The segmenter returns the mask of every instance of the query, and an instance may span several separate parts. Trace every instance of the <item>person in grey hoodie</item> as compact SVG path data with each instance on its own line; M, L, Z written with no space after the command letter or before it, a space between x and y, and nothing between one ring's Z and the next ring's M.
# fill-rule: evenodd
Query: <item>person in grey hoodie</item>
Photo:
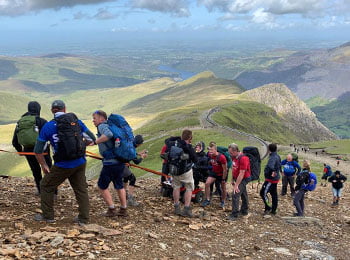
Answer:
M281 163L281 159L277 152L277 145L272 143L268 147L269 153L269 157L268 162L264 170L265 181L260 191L260 195L264 203L265 207L264 215L270 213L274 215L276 214L278 204L278 200L277 185L280 179ZM270 193L272 200L272 206L270 203L267 194Z

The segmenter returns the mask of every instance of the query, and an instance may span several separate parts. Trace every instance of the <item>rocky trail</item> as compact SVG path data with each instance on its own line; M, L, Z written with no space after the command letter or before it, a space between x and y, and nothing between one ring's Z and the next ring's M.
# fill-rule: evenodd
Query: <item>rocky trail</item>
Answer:
M71 187L65 182L59 189L58 199L55 206L56 222L52 224L38 223L33 220L34 214L40 211L40 198L34 195L34 185L31 178L10 178L0 178L0 259L136 259L349 259L350 249L346 246L350 241L350 206L349 185L344 190L344 196L338 207L330 207L332 194L329 187L319 187L306 198L306 218L291 217L294 211L291 196L281 197L277 216L263 216L263 204L257 192L257 184L249 185L250 207L250 214L233 222L226 221L226 217L230 212L231 208L228 201L226 210L219 209L219 199L214 197L212 205L204 209L197 204L192 205L195 217L190 219L173 215L172 199L159 195L159 180L154 178L139 178L136 194L142 206L129 208L129 217L124 219L102 217L101 215L106 209L96 187L96 181L89 181L89 193L91 205L91 222L83 228L72 222L77 212L77 206Z

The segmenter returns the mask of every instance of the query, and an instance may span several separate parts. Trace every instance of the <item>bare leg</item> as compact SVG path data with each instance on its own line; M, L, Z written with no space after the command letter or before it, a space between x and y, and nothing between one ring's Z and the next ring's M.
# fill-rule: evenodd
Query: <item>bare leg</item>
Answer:
M100 189L100 193L101 195L108 207L112 207L114 205L112 196L108 188L104 190Z
M117 190L117 191L119 199L120 199L121 207L125 208L127 207L126 200L126 193L124 188L120 189Z

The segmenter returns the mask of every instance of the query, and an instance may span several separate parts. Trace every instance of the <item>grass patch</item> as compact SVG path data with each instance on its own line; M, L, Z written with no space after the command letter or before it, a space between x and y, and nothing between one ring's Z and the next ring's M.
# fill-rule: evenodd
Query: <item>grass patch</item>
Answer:
M259 103L246 101L234 101L234 104L223 106L220 112L214 114L212 118L217 124L228 126L235 129L258 136L263 139L278 143L286 143L297 142L298 138L294 134L289 131L283 123L283 119L276 114L275 110Z
M314 143L309 144L310 148L315 149L324 149L327 153L336 155L339 154L350 156L350 139L343 139L341 140L337 140L325 141Z

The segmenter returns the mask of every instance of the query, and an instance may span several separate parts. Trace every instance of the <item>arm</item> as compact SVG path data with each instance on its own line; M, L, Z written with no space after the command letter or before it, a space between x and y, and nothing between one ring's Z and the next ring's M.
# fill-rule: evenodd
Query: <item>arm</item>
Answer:
M100 137L95 140L96 145L97 144L105 142L109 140L110 138L107 136L103 134L100 136Z
M85 131L83 132L86 133L95 143L96 139L96 138L94 134L88 129Z
M37 140L34 148L34 152L37 160L41 166L42 170L43 170L44 174L46 174L50 173L50 170L47 164L43 154L42 154L44 151L46 143L45 141Z
M222 180L224 183L228 173L227 163L226 163L222 165L223 171L223 178L222 179L224 180Z
M22 152L23 150L22 146L19 144L17 136L18 129L16 125L16 127L13 135L12 144L14 148L15 148L17 152Z
M108 125L103 123L103 124L98 125L98 130L101 135L99 138L95 139L95 143L97 144L106 142L107 141L113 137L113 134L109 128Z
M301 170L301 169L300 165L296 162L295 161L295 166L297 169L297 173L295 174L299 174Z

